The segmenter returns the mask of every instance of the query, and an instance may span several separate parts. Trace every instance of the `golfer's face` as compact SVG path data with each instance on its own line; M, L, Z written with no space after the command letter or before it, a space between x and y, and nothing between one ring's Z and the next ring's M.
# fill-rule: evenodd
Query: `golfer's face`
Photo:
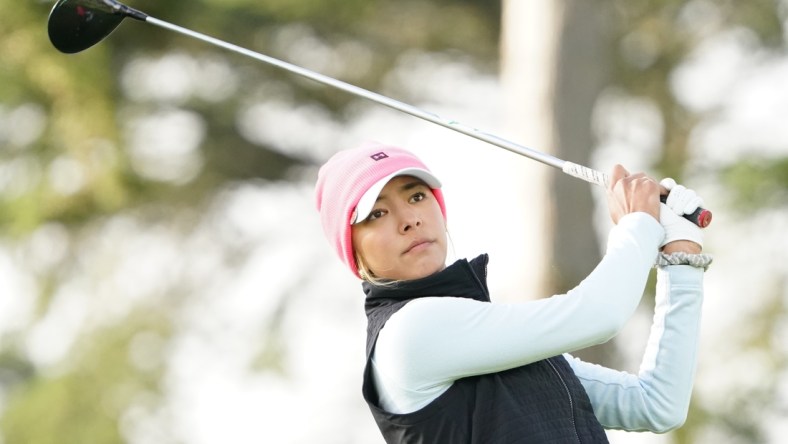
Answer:
M429 187L418 179L408 176L400 176L393 179L383 188L369 217L365 221L352 225L352 237L354 250L359 254L369 270L379 279L410 280L425 277L444 269L447 249L445 222L439 205Z

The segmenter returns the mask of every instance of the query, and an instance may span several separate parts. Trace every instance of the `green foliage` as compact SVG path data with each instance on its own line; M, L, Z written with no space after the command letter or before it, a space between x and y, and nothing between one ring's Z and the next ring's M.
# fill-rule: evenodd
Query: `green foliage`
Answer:
M663 177L673 177L681 182L693 172L687 171L691 138L705 117L686 107L678 98L672 84L676 70L702 43L731 30L746 30L751 50L765 56L785 54L785 6L772 0L737 1L627 0L613 1L615 16L610 18L609 38L614 42L614 60L611 68L612 86L630 96L647 100L656 107L661 118L660 139L661 150L653 168ZM767 356L769 361L764 371L765 379L755 387L749 386L730 390L723 405L704 405L701 399L692 400L687 421L683 427L671 433L669 440L675 443L711 442L708 433L732 443L769 443L762 412L781 412L779 388L779 379L786 369L785 348L774 342L785 323L786 315L783 274L775 277L775 291L767 295L755 293L742 296L766 299L762 310L736 323L751 331L750 341L742 344L734 343L734 331L726 340L726 350L736 350L730 355L739 361L754 358L753 366L761 364L760 358ZM740 212L747 218L764 209L784 209L788 203L788 159L783 154L770 157L748 156L733 164L707 170L701 173L712 180L717 180L729 190L729 210Z
M775 207L788 205L788 157L776 158L748 158L727 167L721 171L722 182L727 185L733 196L734 207L740 211L748 212L765 207Z
M167 31L127 19L107 40L77 55L63 55L53 49L45 33L46 16L52 4L24 2L9 8L0 20L0 53L5 61L0 69L0 101L9 111L30 103L44 110L46 121L43 133L31 144L11 150L0 149L0 160L17 176L24 176L26 181L14 180L16 192L0 193L0 224L8 234L23 236L49 220L78 226L97 216L112 214L136 205L162 200L172 205L193 205L224 181L260 178L279 180L288 177L288 169L302 165L307 161L246 140L236 130L235 115L262 82L283 81L300 100L317 102L341 118L344 109L357 98L297 79L289 74ZM127 4L165 20L288 60L293 54L277 54L272 39L280 29L295 24L305 25L329 45L360 39L373 49L373 68L360 77L362 85L374 90L398 53L417 46L438 51L455 47L471 48L481 57L494 61L497 32L496 9L485 2L375 2L367 0L250 2L245 0L167 3L139 0ZM146 114L170 105L159 103L130 103L119 83L119 75L131 59L142 54L159 55L171 50L192 52L198 56L211 53L237 67L241 80L237 92L219 105L190 98L183 109L196 111L209 128L200 149L205 161L201 173L188 184L172 185L143 178L130 166L122 118L118 113L133 106ZM63 192L53 183L52 172L65 163L82 174L84 185L75 191Z
M0 139L0 240L24 243L47 222L66 227L75 252L90 247L78 243L106 218L152 208L151 226L173 219L193 219L222 187L238 182L287 180L313 160L269 143L249 140L238 132L238 114L252 101L264 101L274 92L324 110L340 125L357 99L346 94L296 79L292 75L187 38L134 21L126 21L104 42L78 55L63 55L53 49L46 36L46 17L53 2L0 1L0 120L20 110L40 110L42 129L24 129L34 118L19 119L20 139ZM350 56L337 61L359 86L378 91L398 56L412 49L447 53L492 71L496 70L500 3L480 0L267 0L215 0L165 2L153 0L130 0L126 3L156 17L290 62L302 56L276 40L284 30L300 26L318 42L334 49L350 41L363 47L371 56L363 67ZM160 316L137 312L112 324L84 332L66 360L52 368L40 368L23 357L28 330L1 339L0 384L7 394L0 424L6 443L124 443L119 423L124 413L142 397L158 401L161 368L135 366L128 357L136 335L147 332L167 338L174 326L164 307ZM616 53L610 68L615 86L656 104L664 122L664 149L656 167L664 174L681 179L686 163L688 138L700 118L677 102L669 83L673 71L703 37L739 25L752 30L761 48L782 49L785 22L772 0L740 2L616 0L608 29ZM205 137L196 147L203 165L193 177L178 183L154 180L135 169L126 120L175 108L192 113L204 124ZM157 59L177 52L193 58L210 57L228 63L239 85L221 101L192 95L179 99L134 98L122 81L126 68L141 58ZM735 204L745 210L786 204L788 193L788 158L746 160L723 169L721 177L736 196ZM737 407L755 408L757 403L733 404L724 417L714 417L715 412L694 410L686 427L677 434L679 442L692 442L693 430L722 420L733 433L758 440L760 432L736 417ZM252 370L286 372L282 362L287 350L276 324L261 345ZM63 284L57 271L43 277L30 270L41 281L33 324L49 309L50 296ZM711 29L694 27L693 14L716 14L718 27ZM64 171L67 178L77 174L79 186L64 187L58 178ZM19 267L34 267L21 260Z
M662 118L663 149L655 167L663 177L673 177L679 180L685 176L690 135L700 118L678 101L670 83L674 71L704 40L736 27L745 27L759 38L753 46L765 50L780 51L784 46L785 23L781 18L781 7L772 0L760 0L744 2L728 1L717 2L672 0L666 1L647 0L629 1L614 1L616 15L611 21L610 31L616 50L612 69L613 84L635 97L646 98L656 105Z
M102 386L96 384L91 375L77 374L70 374L64 377L55 379L44 379L33 382L25 391L12 398L12 406L3 417L3 427L6 439L10 442L34 442L44 444L58 444L63 442L61 437L68 436L70 442L86 442L123 443L115 423L117 419L103 409L101 395L96 389Z
M731 335L727 339L726 349L728 354L738 360L750 363L762 377L754 387L751 381L726 391L725 400L720 404L711 405L693 400L686 425L674 432L675 442L691 444L704 441L705 432L713 428L719 435L727 437L727 442L746 444L771 442L760 419L766 411L778 418L786 417L788 410L780 399L781 371L788 366L788 356L770 351L782 349L781 334L785 320L788 319L788 301L784 295L785 277L777 276L767 283L767 291L757 296L764 300L759 310L745 316L741 323L749 328Z
M145 214L150 227L181 219L185 230L191 229L207 204L224 188L242 182L289 180L311 160L277 146L245 138L238 128L239 115L250 103L270 101L270 92L326 111L327 117L341 123L357 99L207 44L133 20L125 20L105 41L79 54L63 55L52 47L46 33L46 18L55 1L25 2L0 1L0 123L11 122L7 128L0 125L0 249L19 255L18 268L38 281L31 323L16 334L0 337L0 387L5 395L0 425L3 443L123 443L123 417L132 407L155 408L160 401L161 366L141 367L131 360L136 336L149 333L165 339L173 327L173 306L133 313L108 325L85 328L63 362L43 367L27 359L25 349L32 327L52 310L54 297L70 282L69 263L85 260L79 251L90 248L98 227L129 214ZM353 75L353 83L377 91L399 55L415 48L438 53L462 49L465 60L496 69L499 2L473 1L274 0L270 1L226 0L164 2L152 0L131 0L124 2L157 18L287 61L304 59L277 40L287 29L299 29L330 50L351 43L362 47L371 58L363 68L350 56L332 61ZM196 149L201 165L192 178L169 182L148 177L137 166L131 138L136 134L128 122L175 109L188 113L202 124L204 135ZM159 60L176 53L188 61L209 59L226 64L238 84L223 98L213 99L191 94L180 98L138 97L123 82L130 66L140 60ZM67 230L67 256L50 271L41 271L22 252L46 224ZM285 373L286 344L275 323L263 341L250 371ZM111 264L81 264L102 269ZM223 87L221 77L212 89Z
M40 136L25 146L0 148L0 159L13 175L17 191L0 195L0 226L5 227L7 233L22 235L49 220L59 220L70 223L84 221L93 215L115 211L124 205L127 197L122 185L123 162L106 162L106 145L118 138L114 116L116 103L112 95L113 85L112 73L103 68L107 62L107 52L101 49L77 56L79 63L67 63L68 57L52 50L42 20L48 11L41 5L26 2L6 9L10 12L1 18L0 51L4 60L2 74L5 80L0 88L0 103L11 110L30 105L46 110L45 127ZM54 188L46 175L56 161L65 159L75 162L84 173L91 185L74 194L65 195ZM114 152L110 158L116 160L121 158Z
M125 443L118 423L127 408L146 399L159 397L158 380L160 369L153 365L145 365L142 369L134 365L131 349L136 338L146 333L162 337L168 332L158 315L153 317L146 311L131 315L125 323L90 332L74 347L74 351L64 363L48 371L25 372L26 378L14 380L6 409L0 421L5 442L23 443L60 444L65 442L84 443ZM153 359L162 359L162 350L150 350Z

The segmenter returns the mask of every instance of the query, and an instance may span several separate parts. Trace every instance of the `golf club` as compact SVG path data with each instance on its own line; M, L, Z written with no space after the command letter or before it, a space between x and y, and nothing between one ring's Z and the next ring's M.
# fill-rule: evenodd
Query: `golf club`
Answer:
M289 63L226 42L155 18L114 0L58 0L51 11L48 20L48 32L50 40L57 50L66 53L78 53L96 44L105 38L127 17L141 21L203 41L277 67L328 86L333 87L461 133L559 169L567 174L604 187L609 181L608 175L599 171L543 153L499 137L479 130L390 98ZM683 216L702 228L711 224L712 215L710 211L699 207L696 212ZM667 196L662 196L663 203Z

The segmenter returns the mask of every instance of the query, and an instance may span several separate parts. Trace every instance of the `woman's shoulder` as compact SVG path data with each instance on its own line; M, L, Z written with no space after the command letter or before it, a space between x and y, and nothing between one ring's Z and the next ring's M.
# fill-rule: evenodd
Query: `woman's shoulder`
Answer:
M438 329L452 328L451 325L474 314L480 310L484 310L490 303L462 297L444 296L429 296L412 300L391 316L382 330L381 335L385 330L387 338L396 337L400 338L416 336L432 332Z

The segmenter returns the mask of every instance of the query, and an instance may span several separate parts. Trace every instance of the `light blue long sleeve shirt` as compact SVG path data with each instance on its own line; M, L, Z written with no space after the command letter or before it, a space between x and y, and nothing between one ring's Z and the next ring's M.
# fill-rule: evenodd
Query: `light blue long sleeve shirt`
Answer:
M392 316L380 332L372 359L372 372L382 407L391 413L409 413L420 409L449 389L458 378L510 369L563 353L588 393L594 411L603 427L628 430L663 432L682 425L688 408L695 368L702 296L703 270L685 266L667 266L658 270L655 317L638 375L621 372L585 362L569 355L572 351L608 341L620 331L637 308L664 233L658 222L643 212L624 216L610 232L605 255L593 272L576 287L566 294L520 303L487 303L465 298L429 297L413 300Z

